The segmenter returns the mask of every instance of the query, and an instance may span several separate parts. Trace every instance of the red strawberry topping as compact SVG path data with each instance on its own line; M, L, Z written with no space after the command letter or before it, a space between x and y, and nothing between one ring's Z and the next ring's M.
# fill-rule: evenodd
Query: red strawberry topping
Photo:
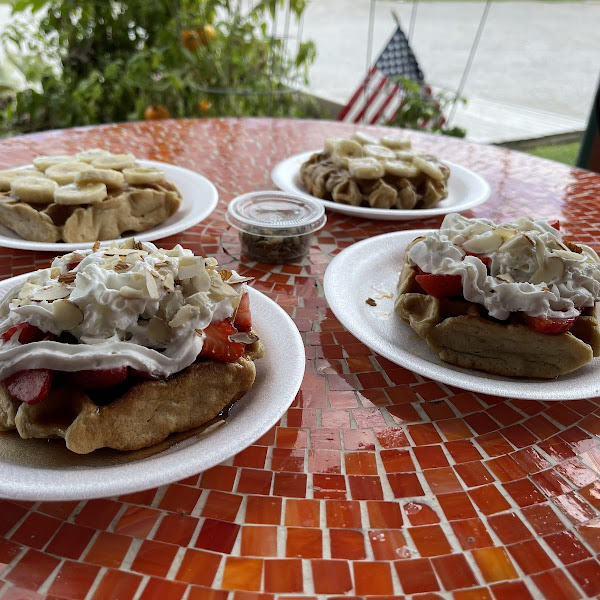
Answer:
M101 389L117 385L125 381L128 375L128 367L123 367L108 369L85 370L74 372L69 372L67 375L70 383L85 390L90 390Z
M17 332L17 340L22 344L40 341L44 339L48 334L35 326L25 322L23 322L5 331L1 336L4 341L9 341Z
M201 357L212 358L224 362L233 362L243 355L245 348L245 344L231 341L228 337L238 332L229 319L225 319L217 323L211 323L204 331L205 337L202 349L199 356Z
M428 294L437 297L444 297L457 296L462 294L462 280L460 275L456 274L429 274L423 273L415 276L416 281L423 289Z
M53 371L49 369L31 369L17 372L7 378L2 382L12 396L22 402L29 404L37 404L45 399L49 393L53 378Z
M250 302L248 292L245 292L242 297L235 316L234 323L233 323L237 330L240 331L246 332L250 331L252 325L251 321Z
M537 331L544 334L557 335L565 333L569 331L573 325L577 317L567 318L555 318L533 317L523 314L523 318L528 325Z

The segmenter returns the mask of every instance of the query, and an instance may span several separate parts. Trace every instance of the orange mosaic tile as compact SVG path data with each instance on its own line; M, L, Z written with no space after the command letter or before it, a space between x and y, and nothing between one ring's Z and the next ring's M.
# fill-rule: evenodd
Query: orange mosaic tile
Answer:
M26 164L37 154L74 152L86 147L103 147L180 165L206 175L219 190L219 205L204 221L160 241L166 248L179 243L202 255L214 255L224 267L254 278L251 285L277 303L292 318L305 344L306 368L301 386L290 408L257 441L223 463L157 489L143 490L111 498L54 502L0 500L0 600L156 600L343 600L573 600L600 596L600 397L553 401L502 398L438 383L378 355L342 325L323 295L323 278L331 259L356 242L384 233L439 226L441 219L397 221L359 219L328 210L326 226L314 237L307 257L284 265L257 263L242 255L237 236L230 232L224 216L230 199L245 192L272 187L270 172L279 161L297 152L321 147L325 137L349 137L357 128L353 124L312 120L207 118L107 125L0 139L0 166ZM509 221L521 215L525 204L536 217L560 219L562 230L600 251L600 175L501 148L407 130L414 146L482 173L491 186L491 199L464 214ZM50 253L0 247L0 278L49 265ZM246 165L245 177L236 177L231 158ZM376 136L389 132L388 128L363 127Z

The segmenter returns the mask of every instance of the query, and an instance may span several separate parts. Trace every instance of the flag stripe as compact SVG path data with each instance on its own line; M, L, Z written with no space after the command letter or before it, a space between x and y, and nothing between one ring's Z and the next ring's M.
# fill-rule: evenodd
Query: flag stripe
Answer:
M385 86L388 80L386 78L382 78L378 84L375 89L368 97L363 107L356 118L355 118L354 122L358 122L362 120L368 110L378 97L380 93Z
M369 120L370 124L376 124L382 116L385 110L390 104L394 98L401 92L400 88L394 84L391 90L386 98L375 115Z
M377 70L375 66L373 66L348 103L342 110L339 114L337 120L344 120L346 116L353 106L359 99L364 93L364 91L370 80Z

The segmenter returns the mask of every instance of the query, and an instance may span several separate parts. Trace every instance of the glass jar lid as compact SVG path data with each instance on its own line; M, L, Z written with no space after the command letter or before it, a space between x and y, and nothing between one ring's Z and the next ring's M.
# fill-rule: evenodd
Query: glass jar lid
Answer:
M229 205L226 217L228 223L242 232L264 236L291 237L315 232L324 226L326 219L324 206L319 201L279 191L259 191L245 194L235 198Z

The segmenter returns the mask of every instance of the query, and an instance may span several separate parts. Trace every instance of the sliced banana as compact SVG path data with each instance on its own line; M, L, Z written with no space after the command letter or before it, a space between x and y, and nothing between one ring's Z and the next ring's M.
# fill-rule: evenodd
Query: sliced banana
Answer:
M109 156L112 154L108 151L103 149L97 148L86 150L80 152L75 155L76 160L90 163L99 158Z
M396 158L395 152L392 150L381 145L375 144L367 144L362 147L366 156L370 156L379 160L392 160Z
M424 173L433 179L442 180L444 176L442 172L438 166L426 160L421 157L415 157L413 161L413 165L419 169Z
M342 141L343 141L343 138L330 138L325 140L324 147L325 153L330 154L328 155L333 155L338 144Z
M85 170L89 169L89 164L84 162L76 161L69 162L63 162L47 168L45 172L46 176L52 179L62 186L74 182L77 174Z
M396 137L390 136L385 136L380 139L380 144L394 150L407 150L412 148L412 141Z
M55 192L54 196L56 204L69 205L74 205L95 204L101 202L107 197L107 189L105 184L101 183L72 183L67 185L59 187Z
M356 141L343 139L337 145L332 155L332 159L335 164L342 167L348 167L348 160L359 158L364 156L363 147Z
M348 168L351 176L361 179L374 179L384 176L384 167L378 160L372 157L365 157L361 158L348 159Z
M165 180L165 173L159 169L150 167L149 168L141 167L137 167L133 168L129 168L123 169L123 174L127 183L134 185L145 184L153 184Z
M22 201L34 204L48 204L54 202L54 194L58 184L53 180L43 177L30 176L28 177L22 177L14 178L11 182L11 195L16 197Z
M77 183L103 183L109 188L120 188L124 185L125 178L122 172L110 169L97 169L88 165L88 169L81 171L76 174L74 182Z
M351 137L351 139L357 142L362 145L371 144L378 144L379 142L377 139L363 132L357 131Z
M111 155L98 157L92 161L92 165L97 168L121 170L135 166L136 157L132 154L109 154Z
M419 156L421 155L416 152L411 150L396 150L395 153L397 159L409 162L412 162L415 157Z
M36 169L28 168L22 169L13 169L0 171L0 192L10 191L11 187L11 181L17 178L28 177L33 176L44 177L43 172Z
M420 172L418 168L409 162L398 160L390 160L384 162L384 168L386 173L397 176L408 178L416 177Z
M33 165L38 169L45 172L48 168L61 163L71 162L75 161L73 157L68 155L43 155L37 157L33 159Z

